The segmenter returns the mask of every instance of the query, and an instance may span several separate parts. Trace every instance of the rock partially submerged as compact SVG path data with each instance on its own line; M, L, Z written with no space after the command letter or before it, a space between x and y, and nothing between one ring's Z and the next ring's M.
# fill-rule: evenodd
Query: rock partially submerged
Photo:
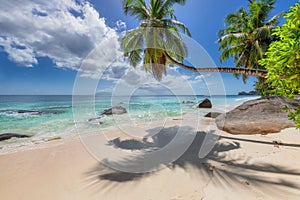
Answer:
M88 119L88 122L99 124L101 124L99 125L103 124L103 122L99 120L104 116L101 116L97 117Z
M207 113L204 117L213 118L215 118L222 114L223 113L217 112L211 112Z
M8 115L34 115L32 116L39 115L46 115L57 114L61 114L67 112L64 110L60 110L56 108L57 109L51 108L47 109L39 110L0 110L0 113L6 113Z
M197 108L212 108L212 104L210 100L206 98L203 100L199 103L198 102Z
M126 108L125 108L121 106L115 106L111 108L103 111L101 114L102 115L111 115L115 114L119 115L122 114L127 113L127 112Z
M284 97L274 96L270 96L248 101L239 106L233 110L224 114L220 115L216 118L216 123L218 128L227 132L234 134L263 134L280 132L283 129L291 127L295 127L295 123L288 119L288 113L282 109L286 106L293 110L297 108L300 102L296 101L291 101Z
M0 141L7 140L14 137L19 138L27 138L31 136L21 134L11 133L3 133L5 134L0 134Z
M182 101L181 104L195 104L195 102L191 101L187 100L189 101Z
M86 121L91 122L96 122L98 124L102 124L104 123L100 121L100 119L108 115L120 115L126 113L127 113L127 112L126 108L125 108L121 106L115 106L109 109L104 110L98 117L91 118Z

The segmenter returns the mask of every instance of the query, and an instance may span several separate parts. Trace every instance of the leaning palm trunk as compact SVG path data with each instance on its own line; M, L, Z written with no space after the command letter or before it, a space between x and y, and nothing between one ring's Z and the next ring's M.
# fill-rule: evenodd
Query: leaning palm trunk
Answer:
M239 51L234 51L234 55L243 55L237 67L225 67L197 68L190 66L183 65L183 60L188 54L188 50L181 37L179 31L181 31L191 37L190 33L188 29L184 24L177 20L174 11L171 7L175 4L185 5L186 0L150 0L148 5L145 0L123 0L123 8L125 13L134 16L141 21L140 27L127 32L125 36L123 37L121 45L124 50L124 55L129 58L130 63L134 68L143 60L143 66L146 71L150 71L159 82L165 73L166 76L166 68L170 62L187 70L195 72L224 72L236 74L242 74L244 78L249 75L253 76L264 77L267 75L267 70L253 69L259 66L256 65L248 64L250 59L257 61L257 54L250 55L243 53L252 50L252 46L257 47L253 49L255 50L260 46L256 42L250 45L251 48L241 52ZM231 48L238 48L234 50L241 50L240 47L231 44L231 40L235 39L236 43L241 43L240 38L244 39L248 41L248 32L244 31L243 34L234 34L226 29L222 33L222 35L229 34L229 36L223 36L220 40L222 49L226 50L224 54L230 56ZM261 34L266 32L264 28L255 30L257 36L255 42ZM255 53L262 55L260 48ZM245 43L247 48L249 43ZM239 68L240 66L244 66L244 68ZM240 11L245 14L244 10ZM227 58L225 55L223 59Z
M256 69L246 68L226 67L213 67L201 68L197 68L190 66L185 65L175 60L169 55L165 52L165 54L169 61L170 61L174 64L187 70L194 72L223 72L227 73L240 74L250 76L265 77L269 71L265 70Z

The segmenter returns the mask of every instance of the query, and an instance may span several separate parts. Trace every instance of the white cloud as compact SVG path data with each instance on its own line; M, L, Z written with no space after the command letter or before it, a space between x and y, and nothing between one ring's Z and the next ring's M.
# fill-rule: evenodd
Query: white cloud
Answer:
M195 77L195 80L203 80L205 78L204 75L199 75Z
M0 37L0 44L2 44L7 52L11 52L9 53L9 57L12 61L13 60L18 63L22 63L24 66L28 67L32 67L32 64L36 64L38 63L37 59L33 56L33 49L29 47L26 47L22 46L18 40L13 41L11 38L7 38L6 40Z
M169 94L184 95L197 94L202 92L198 90L206 85L200 80L195 80L194 77L181 74L173 68L168 68L167 72L167 76L164 76L161 82L156 81L152 74L145 72L142 68L137 67L136 69L130 68L125 71L122 76L115 79L109 79L114 81L110 91L115 95L132 95L133 93L146 95L160 95L158 94L164 95Z
M100 78L114 82L117 87L120 94L128 94L128 91L133 91L138 88L142 90L158 94L164 91L168 88L175 94L191 94L192 87L196 93L201 93L198 88L204 88L205 76L197 74L192 76L188 76L178 73L179 69L175 67L168 69L168 75L163 78L162 82L157 82L150 73L140 69L134 69L128 65L128 62L123 58L119 40L121 34L117 31L126 29L126 24L121 21L116 21L116 27L112 28L107 26L104 19L87 0L53 0L49 1L43 0L0 0L0 44L11 60L21 65L28 67L32 67L38 64L38 57L49 57L57 67L63 68L67 68L79 71L81 76L96 79Z
M125 30L127 26L126 27L126 23L120 20L119 19L116 23L116 26L118 30Z
M112 81L109 88L102 88L97 92L110 92L116 95L125 96L134 94L137 95L168 95L172 94L174 95L209 94L224 94L223 87L223 83L221 79L215 74L207 73L199 75L193 75L189 76L179 73L177 69L172 68L168 68L167 72L167 76L164 76L161 82L156 81L151 73L147 73L142 69L138 67L134 70L132 67L128 68L121 68L121 70L115 70L119 72L114 74L115 78L112 78L114 73L112 69L117 69L117 67L113 67L108 69L108 73L104 73L103 80L108 80Z
M115 57L121 55L118 42L119 36L116 29L108 27L105 23L105 19L100 17L98 13L91 4L84 0L79 1L71 0L53 0L49 1L41 0L0 0L0 46L8 53L9 59L23 66L31 67L39 63L37 57L47 57L51 59L57 67L68 68L78 70L83 59L96 47L103 50L101 55L90 60L91 64L80 70L86 70L85 76L91 76L96 74L93 72L99 68L107 67ZM116 24L118 28L126 28L126 23L119 21Z

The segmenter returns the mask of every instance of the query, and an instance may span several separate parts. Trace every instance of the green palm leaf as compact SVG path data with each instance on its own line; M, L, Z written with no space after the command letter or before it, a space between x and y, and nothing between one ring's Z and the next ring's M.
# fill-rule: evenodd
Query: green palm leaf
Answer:
M157 80L161 80L166 71L168 64L172 63L190 71L197 72L223 72L234 73L264 77L267 72L264 70L255 70L251 69L243 70L232 68L221 67L217 68L197 68L188 66L183 64L183 60L188 54L187 48L181 37L180 32L185 33L190 36L191 34L187 27L183 23L179 22L174 14L174 10L170 8L175 4L185 5L186 0L151 0L146 4L145 0L123 0L123 7L125 14L135 16L140 22L140 26L136 29L127 32L121 41L121 45L124 50L124 56L127 57L131 65L135 67L141 64L146 71L151 71ZM250 54L255 51L257 52L264 51L268 41L262 41L260 36L268 32L263 29L257 29L256 33L261 49L253 49L253 38L255 38L252 33L257 27L253 27L253 20L245 8L241 8L238 12L231 14L226 17L226 22L227 28L219 32L220 39L218 41L220 44L220 50L224 50L221 55L221 60L226 60L233 55L237 67L252 67L255 59ZM266 27L270 27L276 21L275 17ZM246 75L242 78L246 81ZM264 13L260 11L256 13Z
M148 7L144 0L123 0L123 7L125 14L134 16L141 21L140 27L136 29L127 32L122 40L121 45L124 50L124 54L129 60L131 65L135 67L143 60L143 66L146 71L151 71L157 80L161 80L163 74L166 74L166 69L169 62L166 56L166 52L175 59L182 61L187 54L187 49L181 38L179 31L190 35L189 31L185 25L177 20L173 10L170 8L175 4L184 4L186 0L150 0Z
M162 22L164 27L173 27L181 29L184 32L182 33L186 33L189 36L191 36L191 34L187 27L182 23L176 20L172 19L163 19Z
M232 57L234 58L234 62L236 67L263 69L259 64L258 61L264 57L267 50L270 44L273 39L272 33L275 26L278 25L279 18L282 16L282 13L277 14L269 19L270 12L273 10L276 0L249 0L248 6L248 10L241 8L236 12L227 15L225 20L226 28L219 31L219 49L221 52L220 61L224 61ZM247 77L243 76L243 80L246 81Z

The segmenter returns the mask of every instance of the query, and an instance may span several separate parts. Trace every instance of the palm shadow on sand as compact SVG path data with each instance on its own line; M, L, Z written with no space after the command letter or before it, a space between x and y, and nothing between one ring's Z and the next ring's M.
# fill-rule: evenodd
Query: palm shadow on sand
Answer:
M275 192L280 193L279 185L296 189L300 189L299 183L293 182L293 177L300 178L300 169L292 168L288 168L284 166L278 166L266 163L255 164L247 162L252 158L246 156L238 158L228 158L224 153L241 148L240 143L229 139L239 140L235 138L225 137L220 136L219 139L212 150L205 158L201 159L198 156L200 148L207 133L198 131L192 143L189 147L178 159L167 166L171 170L177 167L184 169L188 173L191 166L198 171L200 176L207 177L213 177L212 179L213 183L224 187L230 184L245 184L258 185L263 190L275 190ZM88 178L93 184L98 183L102 183L101 187L113 188L113 185L122 182L137 181L152 175L157 172L141 173L131 173L116 171L100 164L88 172L87 173ZM175 127L164 128L157 134L151 137L153 141L130 139L132 140L121 140L118 138L112 140L107 144L120 149L137 151L149 148L161 148L168 144L173 139L177 132L178 126L173 126ZM261 176L251 176L251 171L253 175L253 171L257 172L270 173L275 177L278 175L288 175L291 177L288 181L285 179L271 179ZM129 165L133 162L145 159L143 155L135 158L125 159L122 162ZM268 145L275 145L271 143L262 143ZM299 147L295 143L292 147ZM147 131L151 133L152 129ZM226 141L221 141L222 139L226 139ZM251 140L250 142L255 142L255 140ZM244 179L244 183L240 181Z

